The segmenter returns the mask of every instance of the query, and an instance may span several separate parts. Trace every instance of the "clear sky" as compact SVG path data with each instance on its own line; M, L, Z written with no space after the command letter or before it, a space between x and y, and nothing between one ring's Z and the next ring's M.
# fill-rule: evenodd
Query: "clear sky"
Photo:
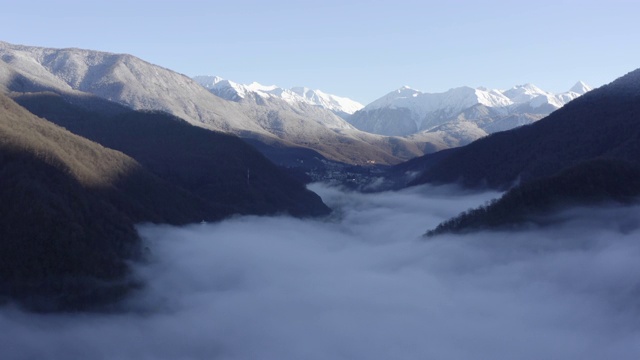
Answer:
M462 85L504 88L530 82L546 90L556 92L565 91L580 79L593 86L600 86L640 66L640 1L634 0L543 0L539 1L455 0L425 1L297 0L235 0L219 1L115 0L107 1L65 0L33 1L3 0L0 16L0 40L18 44L53 47L73 47L132 54L148 61L188 75L217 75L241 83L256 81L268 85L275 84L283 87L304 86L352 98L366 104L404 84L426 92L444 91Z

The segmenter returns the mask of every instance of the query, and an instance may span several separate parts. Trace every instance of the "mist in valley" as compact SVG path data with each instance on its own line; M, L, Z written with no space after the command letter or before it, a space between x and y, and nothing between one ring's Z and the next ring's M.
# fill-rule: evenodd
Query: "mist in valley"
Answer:
M636 359L640 357L640 206L567 210L555 215L558 221L554 227L530 228L517 232L486 232L464 235L445 235L427 239L421 235L445 219L497 197L498 193L470 193L451 187L417 187L398 192L362 194L316 184L311 186L335 212L327 219L302 220L289 217L237 217L218 223L176 227L140 224L139 231L149 249L148 262L135 265L135 274L147 285L131 296L116 314L29 315L10 305L0 309L0 347L3 359L483 359L497 358L516 359Z

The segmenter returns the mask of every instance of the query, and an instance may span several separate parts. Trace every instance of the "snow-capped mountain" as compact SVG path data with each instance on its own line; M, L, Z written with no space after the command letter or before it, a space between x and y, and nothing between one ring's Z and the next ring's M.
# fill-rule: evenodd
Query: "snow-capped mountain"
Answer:
M591 87L579 80L569 91L557 94L550 93L543 90L532 84L519 85L502 92L511 100L514 106L521 105L526 105L533 109L538 109L538 112L549 113L563 106L570 101L591 90Z
M365 106L360 103L348 98L325 93L319 90L314 90L304 87L295 87L290 89L290 90L303 98L311 104L323 107L332 111L342 117L348 117Z
M579 95L582 95L592 90L593 88L581 81L579 81L568 91L575 93Z
M214 96L186 76L161 67L153 65L131 55L111 53L79 49L55 49L16 45L0 42L0 81L10 90L22 92L45 91L81 93L87 93L122 104L137 110L161 110L177 116L199 126L227 132L239 128L257 132L268 133L245 115L237 105Z
M469 107L476 104L481 104L494 107L505 106L511 103L509 99L499 92L494 90L480 89L474 89L470 87L463 87L452 89L443 93L424 93L406 86L405 86L367 105L364 110L378 109L387 107L396 108L408 108L417 113L423 116L431 112L438 110L446 110L453 113Z
M319 90L314 90L303 87L296 87L289 89L282 88L274 85L267 86L254 82L250 84L241 84L215 76L196 76L193 79L213 93L218 96L228 100L237 101L244 99L251 94L257 95L263 98L274 98L283 100L292 105L302 103L320 107L331 111L339 116L345 118L364 107L365 106L351 99L330 94L325 93Z
M368 105L350 117L348 121L357 128L369 132L391 136L404 136L433 131L440 131L442 125L452 122L466 121L474 123L481 131L476 133L485 135L497 131L501 131L536 121L561 107L568 102L589 91L590 87L582 82L578 82L569 91L558 94L547 92L531 84L518 85L507 90L495 90L484 88L458 87L442 93L424 93L405 86L386 95Z
M131 55L76 49L55 49L16 45L0 42L0 91L15 92L34 92L51 91L64 95L84 96L90 102L91 96L96 96L139 110L160 110L182 118L194 125L213 130L231 133L261 144L264 155L276 157L291 148L312 150L330 159L352 164L375 163L391 164L440 149L463 145L488 134L533 122L589 90L587 85L579 83L566 93L552 95L532 85L517 86L505 91L463 87L438 94L431 94L404 87L387 95L350 115L347 121L336 114L349 114L361 106L351 100L304 88L287 89L255 83L243 85L216 77L199 77L195 80L165 68L151 64ZM286 155L290 161L296 161L294 157Z
M240 84L217 77L200 76L193 79L198 82L212 93L224 99L251 106L258 106L264 109L269 108L275 111L280 111L287 110L304 116L309 120L323 125L331 129L355 129L352 125L339 116L332 110L317 104L305 98L294 91L273 86L268 86L262 85L256 82L246 85Z
M330 159L353 164L372 162L387 164L396 163L424 153L425 146L403 139L391 138L359 131L330 111L318 106L305 103L297 103L293 106L281 97L272 96L267 100L253 91L243 101L229 101L215 95L189 77L144 61L131 55L76 49L55 49L16 45L0 42L0 91L29 93L47 91L78 96L88 95L97 96L139 110L157 110L164 111L184 119L194 125L214 130L232 133L261 143L267 157L290 147L311 149ZM257 85L249 88L264 93L277 89Z

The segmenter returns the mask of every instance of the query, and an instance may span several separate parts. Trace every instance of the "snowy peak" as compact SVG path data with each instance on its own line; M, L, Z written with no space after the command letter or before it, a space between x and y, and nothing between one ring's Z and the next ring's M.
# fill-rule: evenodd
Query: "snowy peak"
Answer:
M390 108L403 107L413 102L413 99L424 93L417 90L411 88L407 86L403 86L403 87L391 92L369 104L363 110L371 110L390 107Z
M503 92L504 95L509 98L512 102L516 104L520 104L528 102L540 96L546 96L553 95L545 91L532 84L528 83L523 85L517 85Z
M255 92L261 92L275 94L280 94L282 93L284 89L282 89L274 85L263 85L257 82L252 82L251 84L245 85L240 85L243 86L250 91Z
M240 84L214 76L198 76L193 79L206 88L213 94L221 98L235 102L259 112L270 111L274 114L279 114L301 116L309 123L314 122L328 129L337 130L356 130L342 117L347 113L343 109L351 111L349 107L343 107L339 100L345 102L350 100L303 88L302 92L296 88L291 90L272 85L265 85L255 82L248 84ZM274 123L270 128L278 128L286 125ZM288 131L306 131L301 128L295 129L291 126Z
M385 108L397 109L398 108L407 108L419 117L423 117L432 112L439 111L455 112L467 108L476 104L480 104L488 106L505 106L511 104L510 100L498 91L485 89L476 89L469 87L464 87L454 88L442 93L426 93L404 86L388 94L366 106L363 110L367 111Z
M220 82L225 80L223 78L216 76L197 76L193 78L193 79L201 85L206 88L209 89L213 87Z
M376 100L350 117L348 121L358 129L382 135L397 136L406 136L419 133L439 131L445 123L448 129L459 128L458 135L471 133L450 124L470 121L479 129L488 133L505 130L536 121L563 106L592 88L580 81L570 91L558 94L545 91L530 83L515 86L506 90L498 90L481 87L475 88L465 86L438 93L425 93L405 86L391 92Z
M561 107L568 102L592 89L587 85L579 81L568 93L555 94L545 91L530 83L515 86L507 90L495 90L482 87L474 88L465 86L451 89L441 93L424 93L405 86L389 93L366 106L363 111L368 111L385 108L394 109L404 108L410 110L417 118L422 118L432 112L453 112L462 110L478 104L494 108L504 108L525 105L535 108L543 106L551 107L556 109Z
M325 93L319 90L313 90L303 87L295 87L291 89L281 88L275 85L265 85L255 82L246 85L237 83L214 76L197 76L192 78L214 94L227 100L238 101L245 98L250 94L267 99L272 98L283 100L292 105L301 104L306 104L321 107L341 115L347 114L349 115L363 108L363 105L351 99Z
M449 90L443 94L444 99L442 105L447 108L463 110L463 109L474 105L479 104L491 107L501 107L510 105L510 99L498 91L482 88L461 87Z
M251 90L244 86L217 76L197 76L192 79L207 89L212 93L224 99L234 101L239 101L245 98L247 94Z
M526 104L533 108L538 108L542 106L547 105L557 109L561 107L565 104L583 94L593 89L590 86L581 81L579 81L567 92L555 94L545 91L532 84L519 85L503 92L508 97L512 100L514 104Z
M574 98L570 96L568 97L561 94L557 95L543 90L533 84L527 83L528 84L514 86L514 87L503 92L503 94L509 98L515 106L524 105L531 107L529 108L537 109L544 106L548 108L556 109L562 107L567 102Z
M592 90L592 87L591 87L583 82L582 81L578 81L569 91L572 92L582 95L586 93L587 92Z
M365 106L357 102L348 98L325 93L319 90L314 90L304 87L292 87L291 91L305 99L306 102L313 105L320 106L337 113L345 113L350 115L363 108Z

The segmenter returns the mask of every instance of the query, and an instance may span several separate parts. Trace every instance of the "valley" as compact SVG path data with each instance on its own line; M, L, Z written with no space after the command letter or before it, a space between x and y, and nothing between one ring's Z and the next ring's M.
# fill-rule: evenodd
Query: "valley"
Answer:
M147 224L137 228L148 250L148 260L133 267L134 274L145 284L113 313L55 314L43 317L8 307L0 307L0 348L8 358L74 358L99 354L102 358L137 359L142 355L155 358L233 358L324 359L348 356L371 359L408 358L537 358L600 359L625 354L627 359L638 354L637 279L640 227L638 206L576 209L551 215L563 220L550 227L511 231L489 231L458 235L447 234L427 239L420 238L424 231L464 210L501 195L496 192L466 193L459 188L421 186L397 192L362 194L316 184L310 187L335 211L329 219L297 219L283 216L231 218L222 222L177 227Z
M397 21L392 6L374 22L363 21L378 5L369 4L355 14L332 11L350 4L305 3L314 14L286 16L292 6L253 4L255 11L218 3L207 18L191 4L188 23L175 26L180 10L169 1L142 9L132 1L99 30L125 44L144 30L118 32L132 8L145 15L171 8L158 32L134 53L46 44L41 47L0 41L0 333L0 358L11 360L44 359L552 359L637 359L640 355L640 319L638 315L640 211L640 68L611 74L601 57L576 55L599 39L585 21L569 31L547 13L531 22L540 5L521 12L527 24L480 9L464 20L467 9L449 9L450 22L433 28L440 6L412 4L401 12L415 22ZM165 64L200 65L197 75L153 63L160 57L145 57L155 43ZM571 36L564 48L538 56L538 49L560 33ZM93 24L78 31L74 24L94 11L77 18L57 17L76 34L95 31ZM335 31L324 23L359 25L361 30ZM414 80L429 92L394 83ZM553 36L540 24L539 18L555 24ZM46 16L35 17L24 23L36 27ZM200 41L194 54L178 51ZM529 34L528 41L513 40L514 34ZM323 26L310 31L318 13ZM575 76L604 85L593 88ZM202 26L216 27L216 31L197 31ZM449 39L436 51L439 37ZM360 88L350 99L347 88ZM618 62L634 57L617 55Z

